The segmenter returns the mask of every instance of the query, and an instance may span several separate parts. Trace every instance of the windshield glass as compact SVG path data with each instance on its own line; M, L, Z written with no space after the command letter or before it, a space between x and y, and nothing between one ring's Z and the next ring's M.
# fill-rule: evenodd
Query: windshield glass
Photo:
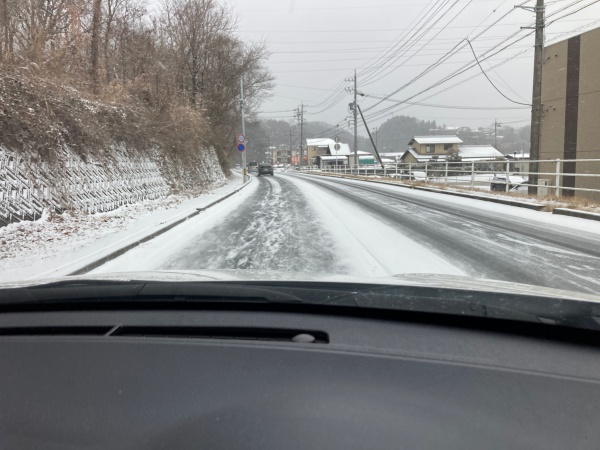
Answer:
M112 274L203 273L220 280L334 281L371 280L378 284L429 283L438 287L503 291L524 283L546 298L552 288L600 297L600 75L600 3L588 1L533 2L423 0L367 3L356 0L245 1L213 0L23 0L0 2L0 282L57 279L75 275L95 277Z

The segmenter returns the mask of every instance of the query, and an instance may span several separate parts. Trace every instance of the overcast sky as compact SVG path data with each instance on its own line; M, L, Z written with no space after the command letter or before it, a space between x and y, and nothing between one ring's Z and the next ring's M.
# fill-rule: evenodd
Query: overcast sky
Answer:
M512 43L508 48L482 63L485 70L504 95L517 102L527 103L531 102L533 50L533 30L519 29L534 24L534 13L514 8L518 0L229 0L239 19L239 36L245 40L264 40L270 51L269 67L276 78L276 86L272 98L263 105L261 116L289 120L293 118L293 110L303 102L306 106L306 120L347 124L348 104L353 97L343 89L353 84L344 80L352 77L355 69L358 74L358 92L381 97L409 84L391 97L402 102L438 82L474 59L468 44L462 50L416 81L410 82L465 38L469 37L478 56L493 48L512 35L517 34L498 49ZM409 101L446 107L399 104L385 101L369 110L379 99L360 96L359 102L372 128L394 115L408 115L450 126L489 126L496 118L501 122L517 127L528 124L530 113L529 107L511 102L498 93L476 67L414 98ZM587 30L600 26L600 4L593 0L547 0L547 17L546 43L550 44ZM555 19L590 4L587 8L551 23ZM525 6L533 6L536 2L528 1ZM377 113L395 105L393 110ZM501 21L489 27L505 15Z

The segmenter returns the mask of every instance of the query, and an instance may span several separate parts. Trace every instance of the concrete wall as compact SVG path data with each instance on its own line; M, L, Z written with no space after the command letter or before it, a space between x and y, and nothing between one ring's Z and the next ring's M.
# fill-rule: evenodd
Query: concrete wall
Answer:
M545 50L542 74L542 96L543 112L541 124L540 149L540 159L600 159L600 28L549 46ZM577 188L600 189L600 178L567 175L560 178L560 184ZM600 174L600 162L578 162L561 165L561 172L578 174ZM555 185L556 162L540 163L540 178L549 179L551 185ZM573 190L564 190L563 195L570 195L600 201L600 193L595 193Z
M168 196L177 185L184 186L192 182L197 186L225 179L214 150L204 150L190 166L190 161L160 160L159 153L130 155L125 148L113 148L112 156L102 161L84 161L68 149L61 151L57 162L51 165L37 162L29 158L30 154L18 153L0 146L0 227L15 221L34 220L40 217L45 208L61 211L67 209L77 209L92 213L110 211L123 205ZM185 177L194 178L185 184Z

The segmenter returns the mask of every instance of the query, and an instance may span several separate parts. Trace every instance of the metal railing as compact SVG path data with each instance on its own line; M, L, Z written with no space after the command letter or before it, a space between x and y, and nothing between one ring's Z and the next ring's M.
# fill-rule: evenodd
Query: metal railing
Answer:
M380 165L362 165L353 167L346 165L303 166L296 169L302 172L311 172L372 177L385 177L411 181L450 186L459 186L477 189L511 192L527 194L529 186L535 186L539 196L582 196L600 200L600 159L556 159L535 161L521 160L481 161L429 161L422 163L401 163ZM535 173L528 170L531 162L538 162L538 185L529 184L529 176Z

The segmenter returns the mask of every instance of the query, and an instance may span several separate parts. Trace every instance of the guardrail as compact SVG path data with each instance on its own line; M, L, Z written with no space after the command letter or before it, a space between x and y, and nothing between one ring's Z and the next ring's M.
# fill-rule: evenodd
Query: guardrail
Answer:
M345 165L303 166L297 169L302 172L321 172L344 175L372 176L385 177L436 184L470 187L478 189L521 193L526 195L530 186L536 186L538 196L582 196L600 200L600 159L556 159L535 161L523 160L479 161L429 161L422 163L408 163L386 164L382 167L378 165L362 165L353 167ZM529 164L538 162L538 172L529 172ZM538 184L529 184L529 177L537 173Z

